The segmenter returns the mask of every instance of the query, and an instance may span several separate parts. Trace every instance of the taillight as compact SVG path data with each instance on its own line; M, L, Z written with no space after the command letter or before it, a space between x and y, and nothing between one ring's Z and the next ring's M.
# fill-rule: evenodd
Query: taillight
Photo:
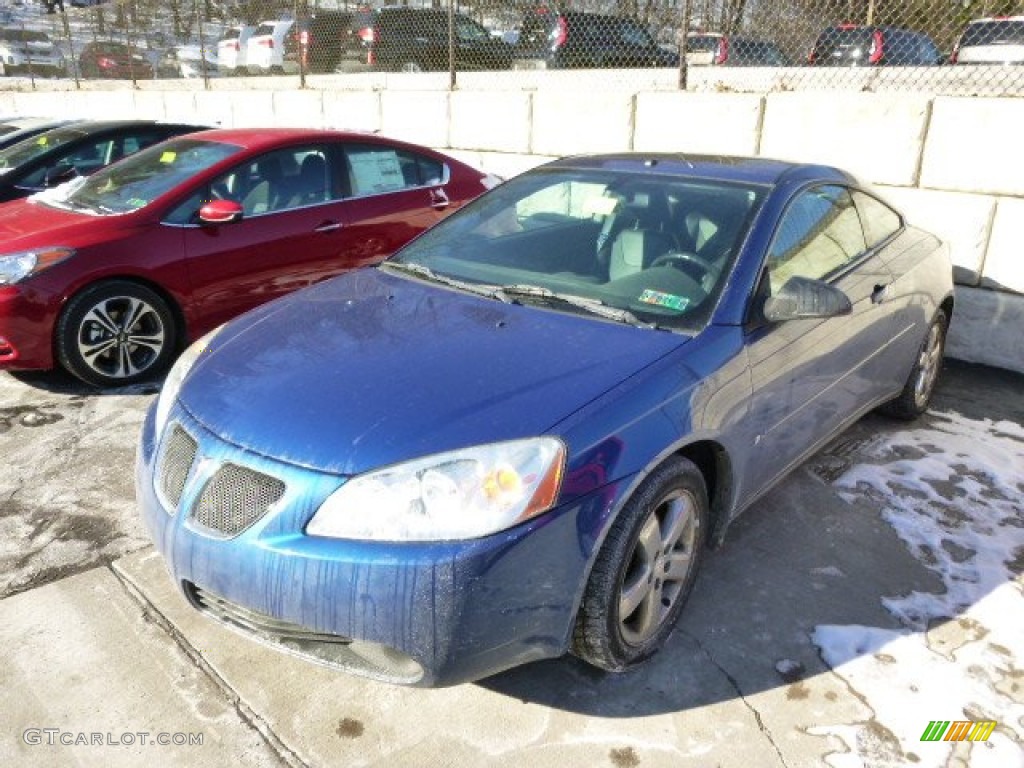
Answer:
M274 43L272 38L267 37L262 39L258 40L257 45L273 49L274 47Z
M563 46L566 42L568 34L568 26L565 17L559 16L556 22L556 27L554 31L553 49L557 49Z
M950 55L950 63L955 64L957 63L960 46L959 40L954 46L952 51Z
M307 46L309 43L309 30L304 29L299 32L299 41L303 46Z
M728 42L727 38L723 36L719 40L714 61L714 65L720 65L725 63L728 58Z
M809 65L815 64L816 60L816 50L812 48L808 55L808 59L807 60Z
M230 46L235 52L239 52L241 48L240 44L238 41L234 41Z
M373 44L377 42L376 29L373 27L367 27L358 31L357 34L361 41L367 44Z
M117 66L117 62L113 59L106 57L100 57L97 61L97 65L103 68L111 68Z
M869 63L873 64L877 64L882 60L884 52L884 38L881 30L874 30L872 34L872 42L869 51Z

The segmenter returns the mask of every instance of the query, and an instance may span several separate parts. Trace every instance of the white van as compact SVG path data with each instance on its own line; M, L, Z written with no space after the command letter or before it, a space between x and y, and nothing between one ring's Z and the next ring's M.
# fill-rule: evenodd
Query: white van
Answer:
M251 74L259 74L282 73L284 69L284 48L285 38L294 23L291 19L261 22L248 40L247 49L246 67Z

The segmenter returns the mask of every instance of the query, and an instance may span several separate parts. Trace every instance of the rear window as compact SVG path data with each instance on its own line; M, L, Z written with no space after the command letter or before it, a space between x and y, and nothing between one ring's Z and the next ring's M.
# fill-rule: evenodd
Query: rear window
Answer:
M222 36L221 40L232 40L240 38L241 31L235 27L230 29L226 30Z
M859 46L871 46L872 29L862 27L854 28L843 28L835 27L824 31L818 39L816 47L820 50L829 50Z
M270 23L259 25L254 34L254 36L266 36L274 34L275 24Z
M687 47L689 51L716 51L720 43L721 38L719 36L703 35L692 35L687 37Z
M1001 45L1024 45L1024 20L1000 20L988 22L977 22L969 24L964 33L961 42L961 46Z

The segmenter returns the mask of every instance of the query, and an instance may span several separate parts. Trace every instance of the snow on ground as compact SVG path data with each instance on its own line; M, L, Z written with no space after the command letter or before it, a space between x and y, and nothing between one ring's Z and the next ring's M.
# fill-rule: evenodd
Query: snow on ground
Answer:
M1000 768L1024 766L1024 569L1024 428L1015 423L972 420L954 413L932 414L923 427L893 433L871 444L866 461L851 468L834 482L846 500L866 497L881 506L883 516L915 557L939 575L945 586L944 594L914 593L882 599L885 606L906 627L905 631L857 626L817 626L813 639L824 659L874 714L867 722L818 726L812 733L837 737L847 750L831 753L826 760L834 768L918 765L945 765ZM1000 724L987 742L921 742L921 736L931 720L996 720Z

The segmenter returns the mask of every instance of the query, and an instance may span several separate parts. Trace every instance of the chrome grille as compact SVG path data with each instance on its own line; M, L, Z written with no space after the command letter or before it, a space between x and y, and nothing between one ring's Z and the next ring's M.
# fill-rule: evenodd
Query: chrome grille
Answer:
M196 440L178 425L174 425L164 443L158 473L161 492L172 508L176 508L181 498L190 469L195 459L198 445Z
M283 495L286 486L280 480L259 472L233 464L224 464L205 485L192 512L192 519L207 529L229 536L237 535L258 521Z

